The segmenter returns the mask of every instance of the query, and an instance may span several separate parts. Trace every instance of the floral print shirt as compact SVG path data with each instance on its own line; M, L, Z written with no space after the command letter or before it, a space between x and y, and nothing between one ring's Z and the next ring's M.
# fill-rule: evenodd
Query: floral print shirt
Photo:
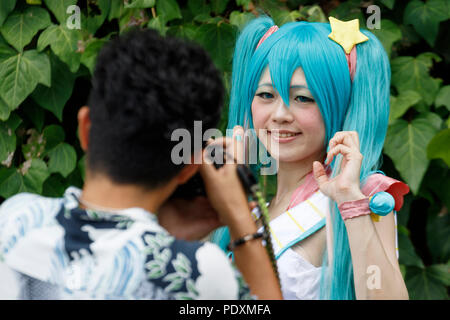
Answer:
M78 199L82 190L69 186L62 198L49 198L27 193L21 193L5 201L0 208L0 299L253 299L239 272L232 265L220 248L210 242L189 242L176 239L158 224L156 216L140 208L131 208L112 213L80 209Z

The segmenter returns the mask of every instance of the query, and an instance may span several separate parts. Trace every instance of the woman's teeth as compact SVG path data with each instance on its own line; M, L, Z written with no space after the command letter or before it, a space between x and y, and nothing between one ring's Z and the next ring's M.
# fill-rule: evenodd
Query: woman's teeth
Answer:
M272 132L272 134L276 137L282 138L291 137L298 135L300 133L282 133Z

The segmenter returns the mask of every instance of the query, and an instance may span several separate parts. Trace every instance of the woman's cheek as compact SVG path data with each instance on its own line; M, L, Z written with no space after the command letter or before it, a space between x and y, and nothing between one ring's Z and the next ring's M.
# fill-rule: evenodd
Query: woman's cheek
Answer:
M297 114L295 118L303 132L304 133L309 135L315 139L313 140L319 140L323 142L325 138L325 126L320 112L317 106L316 107L305 109L301 114Z
M252 111L253 126L256 130L265 128L265 126L267 119L269 115L265 110L265 109L261 104L254 100L252 103L251 111Z

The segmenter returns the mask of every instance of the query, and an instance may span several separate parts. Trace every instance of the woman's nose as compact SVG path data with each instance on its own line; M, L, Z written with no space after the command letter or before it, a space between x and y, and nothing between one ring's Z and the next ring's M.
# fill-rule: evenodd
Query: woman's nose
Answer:
M294 118L291 112L288 107L280 97L276 103L277 103L274 111L272 115L272 119L274 122L281 123L292 122Z

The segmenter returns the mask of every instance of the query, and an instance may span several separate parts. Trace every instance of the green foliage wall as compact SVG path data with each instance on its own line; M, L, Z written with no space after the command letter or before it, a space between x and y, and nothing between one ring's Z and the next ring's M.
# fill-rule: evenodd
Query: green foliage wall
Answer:
M391 59L392 75L390 123L385 146L383 170L389 175L407 182L412 192L406 197L404 208L398 213L400 258L401 267L412 299L448 299L450 244L450 229L448 209L450 205L450 119L450 83L448 75L450 71L450 35L447 31L450 26L450 3L444 0L412 1L381 0L377 1L227 0L0 0L0 201L20 192L31 192L51 196L60 196L68 185L82 186L84 173L84 156L77 139L77 111L87 100L96 56L103 44L111 37L133 27L157 29L161 33L190 39L204 45L223 74L224 82L229 91L232 54L237 33L249 20L262 13L271 15L278 25L299 20L326 22L329 15L345 20L358 18L362 27L371 15L366 12L368 6L374 4L380 8L381 28L372 30L382 42ZM67 23L76 11L66 11L71 5L79 5L81 18L80 29L69 29ZM271 178L261 180L269 196L273 194L275 184ZM227 121L225 108L220 128L224 129Z

